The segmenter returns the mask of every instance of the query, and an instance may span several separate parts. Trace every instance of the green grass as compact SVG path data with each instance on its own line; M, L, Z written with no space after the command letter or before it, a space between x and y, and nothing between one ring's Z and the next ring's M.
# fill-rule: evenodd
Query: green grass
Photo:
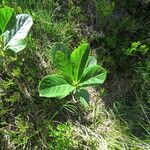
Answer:
M16 83L8 73L4 69L4 65L0 62L0 114L1 122L0 149L5 150L10 149L25 150L36 149L34 150L45 149L67 150L71 149L100 150L146 150L150 149L150 110L149 106L150 102L150 88L149 84L150 80L149 61L149 51L144 55L138 52L132 56L125 55L121 50L129 48L134 41L139 41L143 44L150 46L149 37L150 32L149 15L150 13L147 7L138 6L138 3L128 3L124 0L119 4L117 0L113 1L115 5L109 10L107 16L103 16L103 26L100 26L98 31L95 31L95 27L91 26L87 11L86 3L82 1L75 2L71 0L65 2L58 0L37 1L33 0L23 1L16 1L4 0L3 5L11 6L15 9L17 13L28 13L33 16L34 24L27 39L27 45L26 49L17 55L17 60L11 59L10 70L18 81ZM91 97L90 105L88 109L83 109L79 104L74 102L71 96L62 100L45 98L39 97L38 88L38 84L44 75L55 73L55 69L49 60L49 52L51 47L54 42L63 42L69 45L71 49L77 46L82 40L86 40L90 43L92 50L92 54L96 55L99 64L103 65L109 72L105 85L96 89L88 89ZM118 20L113 18L113 13L118 10L122 10L122 19ZM101 30L104 36L100 36Z

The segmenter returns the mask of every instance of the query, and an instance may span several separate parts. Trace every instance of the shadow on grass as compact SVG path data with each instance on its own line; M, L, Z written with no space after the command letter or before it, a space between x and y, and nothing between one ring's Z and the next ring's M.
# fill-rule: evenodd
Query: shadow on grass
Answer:
M150 135L150 110L149 106L150 106L147 100L149 91L148 92L149 86L147 83L137 81L139 80L132 80L128 75L122 74L116 74L112 76L108 80L105 85L106 90L106 94L103 96L103 100L105 104L107 109L112 109L116 117L117 118L118 118L127 124L128 128L128 131L136 137L142 140L148 140Z

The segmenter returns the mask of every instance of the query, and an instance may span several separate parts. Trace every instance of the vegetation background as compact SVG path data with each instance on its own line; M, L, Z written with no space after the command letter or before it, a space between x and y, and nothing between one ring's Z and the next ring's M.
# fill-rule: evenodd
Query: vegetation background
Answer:
M14 8L17 14L24 13L32 14L34 24L27 39L27 48L12 59L9 68L13 75L19 82L16 83L13 79L4 69L3 63L0 63L0 116L1 120L0 139L0 150L7 150L11 149L20 150L46 150L50 149L55 150L68 150L72 149L79 150L150 150L150 49L150 0L145 0L58 0L1 0L0 7L7 6ZM87 41L90 45L92 54L96 56L99 64L106 68L108 72L107 79L104 85L97 88L89 88L90 96L90 106L86 109L81 107L78 103L74 103L71 96L61 100L57 99L43 98L39 97L38 90L38 86L39 82L45 75L53 73L56 71L49 60L49 52L53 43L58 42L66 43L72 50L83 41Z

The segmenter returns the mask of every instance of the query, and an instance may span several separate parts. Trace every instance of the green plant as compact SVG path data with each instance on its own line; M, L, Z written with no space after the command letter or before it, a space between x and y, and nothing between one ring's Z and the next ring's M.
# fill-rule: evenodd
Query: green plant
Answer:
M5 7L0 9L0 50L2 51L1 54L3 56L5 55L7 50L11 50L15 53L17 53L24 49L26 46L24 40L28 33L33 23L32 18L30 15L24 14L20 14L16 16L15 17L15 12L12 8L8 7Z
M68 123L63 123L65 124L58 124L56 128L53 127L55 126L49 125L48 130L49 128L49 136L51 140L48 143L50 149L70 149L73 145L75 142L75 140L73 138L73 129L72 125Z
M142 54L146 54L148 52L149 48L145 45L143 44L139 41L137 42L133 42L129 48L125 49L123 49L123 52L128 55L134 55L138 52L140 52Z
M11 66L14 62L17 62L17 55L15 55L26 47L25 40L24 40L26 37L33 23L32 18L30 15L26 14L22 14L16 15L14 9L6 6L2 8L0 8L0 56L1 66L5 72L6 73L12 78L22 91L22 88L17 78L15 78L19 76L20 70L19 68L15 69Z
M45 97L52 97L63 98L70 94L72 91L76 99L79 99L81 103L86 107L87 103L89 96L88 92L85 89L85 87L90 86L95 86L101 84L105 81L106 75L106 70L97 64L96 58L93 56L89 56L90 50L89 46L87 43L83 43L70 54L68 47L61 43L56 43L52 46L51 53L52 57L52 61L56 68L58 69L59 73L57 74L45 76L41 81L39 85L39 90L40 96Z
M15 118L15 124L13 125L10 124L10 130L3 129L5 134L8 138L8 139L11 143L11 145L14 149L18 146L15 145L21 145L19 146L27 144L28 141L27 132L29 128L29 127L28 123L24 121L21 117L22 116L18 116L16 117Z

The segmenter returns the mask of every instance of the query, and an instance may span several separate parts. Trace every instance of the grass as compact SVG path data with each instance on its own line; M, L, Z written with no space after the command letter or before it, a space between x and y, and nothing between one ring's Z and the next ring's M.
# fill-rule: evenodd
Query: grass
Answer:
M13 73L14 77L18 79L19 84L14 81L10 75L4 70L4 66L0 63L0 96L1 136L0 149L4 150L11 149L26 149L28 150L33 149L37 150L42 149L54 149L58 150L73 149L96 150L146 150L150 149L150 119L149 98L150 94L149 77L149 69L147 63L149 60L149 53L143 55L138 53L134 56L127 56L121 53L120 48L129 48L133 41L140 41L149 46L149 23L148 19L144 20L145 15L148 16L149 12L147 7L143 8L139 18L135 15L139 13L137 6L130 6L124 1L120 4L115 1L115 5L109 10L106 23L103 15L103 25L110 23L107 27L103 26L102 30L103 36L100 36L100 31L95 31L94 27L90 25L90 21L86 13L84 2L76 2L69 0L65 2L57 0L32 1L28 0L28 2L14 0L14 1L5 0L2 4L13 7L17 13L27 13L31 14L34 20L34 25L27 39L27 48L17 55L17 60L12 60L9 68ZM87 40L90 44L93 51L91 52L98 57L98 63L103 65L108 71L108 76L105 85L96 89L89 88L90 97L91 101L88 109L83 109L78 103L74 103L71 96L61 100L56 99L42 98L38 96L38 84L42 77L48 74L55 72L55 68L51 64L49 60L49 51L53 42L63 42L69 45L72 49L83 40ZM124 14L128 9L131 15L123 15L125 19L115 22L111 20L115 9L121 9ZM122 3L126 7L120 6ZM134 39L130 38L134 35Z

